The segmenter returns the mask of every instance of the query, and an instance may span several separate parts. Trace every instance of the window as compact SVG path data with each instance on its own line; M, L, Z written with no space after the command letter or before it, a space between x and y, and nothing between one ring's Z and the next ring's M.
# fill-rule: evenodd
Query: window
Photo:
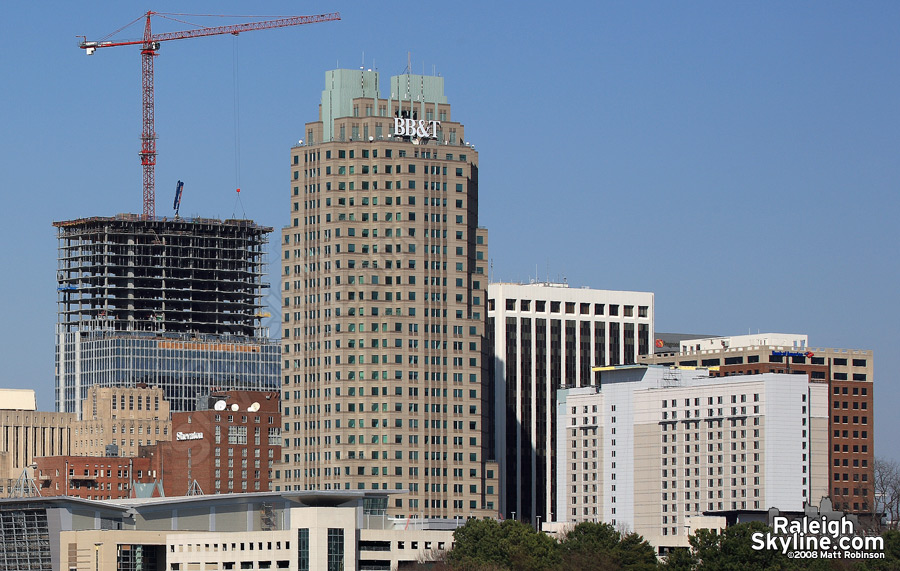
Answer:
M341 528L329 528L327 534L327 571L343 571L344 567L344 530Z
M309 546L309 528L304 528L302 529L298 529L298 571L310 571Z

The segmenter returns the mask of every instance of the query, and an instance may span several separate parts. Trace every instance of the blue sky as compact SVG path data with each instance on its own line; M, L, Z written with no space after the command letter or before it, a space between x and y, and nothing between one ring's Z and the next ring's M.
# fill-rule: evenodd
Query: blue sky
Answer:
M404 72L410 52L413 72L441 73L453 112L480 153L480 223L488 228L494 280L566 279L571 285L656 292L656 330L728 334L764 331L808 333L813 346L874 349L876 373L876 454L900 459L900 446L892 442L900 401L899 366L892 349L898 337L898 197L900 134L899 4L895 2L583 2L453 3L271 2L250 12L247 3L230 1L158 2L149 7L123 2L10 3L2 9L0 172L3 266L0 276L2 387L35 387L42 408L52 407L56 243L52 220L141 211L139 49L110 47L86 58L75 35L100 38L146 11L276 16L341 11L342 22L165 43L156 62L157 214L169 215L176 179L186 181L181 214L220 217L244 214L276 229L289 222L289 150L316 115L325 71L339 66L376 68L386 77ZM244 21L185 17L204 25ZM157 19L155 32L185 28ZM119 37L138 38L142 30L137 25ZM235 206L235 187L241 186L241 205Z

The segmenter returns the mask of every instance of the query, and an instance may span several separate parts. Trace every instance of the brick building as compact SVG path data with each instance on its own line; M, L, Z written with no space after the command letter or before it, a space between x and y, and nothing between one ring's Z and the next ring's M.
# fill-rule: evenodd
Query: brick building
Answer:
M50 456L36 458L35 483L42 496L70 496L93 500L110 499L120 499L133 497L132 490L134 482L146 484L154 481L155 475L149 468L151 459L141 458L87 456Z
M189 495L201 492L206 494L269 491L272 474L272 465L281 453L281 420L279 392L239 391L215 392L192 412L172 413L172 441L158 441L156 445L140 447L139 457L150 460L149 469L157 475L167 497Z

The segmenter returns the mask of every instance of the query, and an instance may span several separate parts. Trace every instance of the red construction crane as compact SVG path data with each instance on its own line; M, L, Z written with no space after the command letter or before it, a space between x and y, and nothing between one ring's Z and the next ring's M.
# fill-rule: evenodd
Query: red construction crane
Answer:
M146 18L143 39L127 41L87 41L83 35L79 47L85 50L87 55L91 55L99 48L133 45L141 45L143 99L142 106L143 123L140 156L143 169L143 214L145 218L155 218L155 191L156 137L154 123L154 94L153 59L157 54L162 41L183 39L226 34L236 35L246 31L260 30L339 20L341 14L335 13L307 16L290 17L272 20L214 27L205 27L189 30L157 34L151 33L151 16L155 15L166 16L166 14L149 11L141 17ZM170 15L187 16L187 14L167 14ZM129 24L137 22L139 18Z

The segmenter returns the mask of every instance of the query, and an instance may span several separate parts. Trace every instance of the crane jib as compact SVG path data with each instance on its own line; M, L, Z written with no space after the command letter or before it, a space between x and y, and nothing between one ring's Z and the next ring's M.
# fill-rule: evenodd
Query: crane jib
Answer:
M98 41L88 41L83 35L79 47L91 56L98 48L132 45L140 45L142 56L143 115L140 157L143 171L143 217L150 219L155 218L155 179L156 149L155 141L153 79L153 61L161 41L193 38L225 34L237 34L247 31L261 30L340 20L339 12L309 16L301 16L215 27L204 27L191 30L158 34L153 34L151 30L151 18L156 12L146 12L143 39L117 42L104 40ZM180 183L176 200L176 204L180 197Z

